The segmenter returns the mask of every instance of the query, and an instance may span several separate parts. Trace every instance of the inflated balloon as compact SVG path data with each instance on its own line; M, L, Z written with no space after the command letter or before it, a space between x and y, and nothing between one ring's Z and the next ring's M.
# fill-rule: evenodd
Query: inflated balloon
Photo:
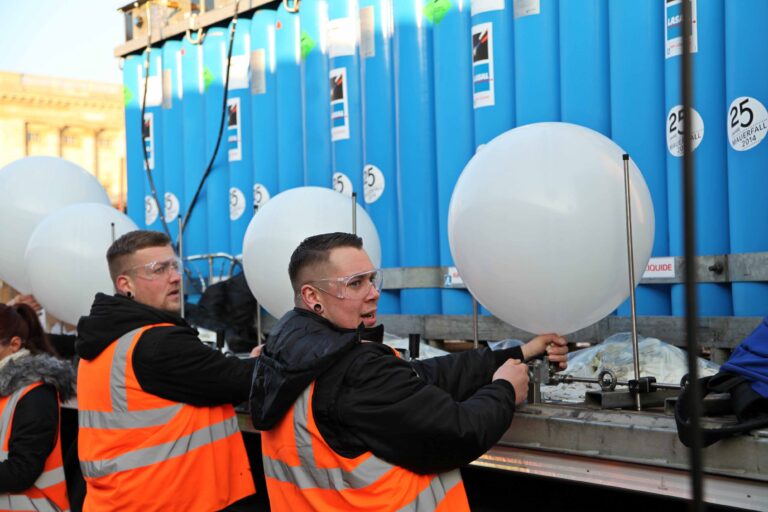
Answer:
M258 302L272 315L278 318L294 307L294 296L288 274L288 265L291 254L306 237L329 232L352 232L352 206L351 199L330 189L315 187L301 187L288 190L277 195L264 205L252 219L244 236L243 249L243 266L247 283ZM380 266L381 252L379 236L370 217L360 205L356 205L357 234L363 239L363 246L376 267Z
M88 202L110 205L110 201L105 191L96 178L79 166L61 158L41 156L25 157L13 162L0 169L0 258L0 278L21 292L30 293L29 283L24 273L24 254L30 236L40 221L50 213L62 207L77 203Z
M114 290L106 261L106 253L113 240L113 223L115 239L138 228L132 220L118 210L106 205L94 203L80 203L59 209L42 220L31 235L25 252L25 266L31 290L40 304L56 318L75 325L81 315L88 314L96 292L112 294Z
M623 155L623 150L608 138L587 128L565 123L538 123L517 128L501 134L478 152L466 166L454 190L449 209L448 228L451 251L460 275L473 295L496 316L514 326L532 333L556 332L566 334L592 324L608 314L629 296ZM654 234L654 213L649 191L638 168L630 160L630 180L635 276L639 280L650 256Z

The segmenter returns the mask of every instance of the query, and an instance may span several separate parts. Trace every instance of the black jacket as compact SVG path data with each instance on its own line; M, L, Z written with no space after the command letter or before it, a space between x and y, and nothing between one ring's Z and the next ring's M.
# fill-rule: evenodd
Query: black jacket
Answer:
M360 339L381 338L382 328L375 330L342 330L312 312L296 309L284 316L276 326L256 364L250 401L253 423L259 429L270 429L281 419L304 389L316 379L313 403L313 413L320 432L334 450L345 457L354 457L368 451L389 462L419 473L429 473L453 469L476 459L497 442L510 425L515 407L515 389L504 380L490 381L494 372L508 357L523 359L519 347L502 351L476 350L420 361L408 362L395 356L392 349L380 343L367 343Z
M228 403L237 404L247 400L254 363L253 358L242 360L235 357L228 357L202 343L197 336L197 331L191 327L178 315L153 308L119 295L109 296L100 293L96 296L89 315L81 318L78 324L78 339L75 345L77 354L83 359L92 360L122 335L134 329L155 323L169 323L173 326L154 327L145 332L135 347L132 360L136 376L143 390L166 399L198 406L210 406Z
M23 356L8 362L0 371L0 396L8 396L27 385L40 381L45 384L28 392L16 405L12 422L8 458L0 463L0 493L17 493L30 488L43 471L45 462L55 445L59 430L59 405L57 399L57 392L62 401L68 400L74 393L74 371L70 363L44 354Z

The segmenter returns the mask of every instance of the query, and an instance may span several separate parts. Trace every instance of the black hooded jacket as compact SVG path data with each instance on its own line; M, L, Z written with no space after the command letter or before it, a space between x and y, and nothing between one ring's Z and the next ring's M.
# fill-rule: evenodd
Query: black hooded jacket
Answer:
M250 399L252 420L258 429L270 429L283 417L306 387L316 380L313 402L314 418L323 437L338 454L352 458L368 451L389 462L419 473L430 473L454 469L479 457L499 440L511 423L515 406L514 387L504 379L491 382L493 372L509 358L523 359L520 347L494 352L487 349L469 351L421 361L408 362L395 356L391 348L379 342L384 328L351 330L340 329L310 311L295 309L285 315L275 327L256 365Z
M0 371L0 396L5 397L30 384L40 381L44 384L30 391L16 404L11 427L8 458L0 463L0 493L16 493L24 491L31 487L43 471L45 462L55 446L59 430L59 407L57 396L64 402L74 395L74 371L70 363L45 354L23 356L8 362Z
M202 343L197 336L197 331L186 323L180 316L145 305L120 295L110 296L100 293L96 296L89 315L81 318L78 324L78 339L75 344L76 352L82 359L93 360L104 350L124 334L134 329L152 324L169 323L173 325L152 328L144 333L134 349L132 362L139 383L144 391L169 400L197 406L210 406L228 403L238 404L247 400L254 363L254 358L241 360L235 357L228 357Z

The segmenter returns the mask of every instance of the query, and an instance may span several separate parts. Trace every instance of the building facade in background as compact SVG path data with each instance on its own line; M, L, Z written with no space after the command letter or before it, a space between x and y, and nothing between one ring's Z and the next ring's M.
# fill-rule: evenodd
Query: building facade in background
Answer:
M0 167L26 156L57 156L74 162L93 174L107 191L113 206L124 211L126 194L125 161L125 136L123 94L121 85L4 72L0 72Z

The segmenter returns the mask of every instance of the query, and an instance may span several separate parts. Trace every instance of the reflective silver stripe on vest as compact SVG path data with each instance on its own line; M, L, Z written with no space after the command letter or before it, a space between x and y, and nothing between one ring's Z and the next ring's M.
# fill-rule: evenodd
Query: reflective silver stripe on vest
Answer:
M0 494L0 509L5 510L14 510L27 511L32 510L40 512L69 512L69 510L62 511L54 504L45 498L40 498L32 499L25 495L11 494Z
M372 455L351 471L346 471L340 468L319 468L315 462L312 446L312 437L308 429L308 413L310 405L310 387L308 387L294 403L294 434L300 466L292 466L283 461L267 456L263 456L265 476L276 480L292 484L303 490L308 489L318 489L329 490L362 489L377 482L389 471L396 467ZM435 475L428 486L409 504L401 510L418 512L434 510L450 489L462 480L458 469L451 472Z
M150 427L163 425L169 422L183 407L179 404L161 408L136 411L112 412L88 411L78 411L79 425L82 427L102 429L121 429Z
M43 489L65 482L65 474L62 466L42 473L34 483L34 488Z
M81 461L80 465L84 476L91 478L96 478L123 471L144 467L184 455L193 450L226 438L238 432L239 428L236 418L233 417L196 431L191 434L170 442L132 451L112 459L97 461Z
M11 428L11 419L16 406L25 388L21 388L13 393L8 400L2 414L0 417L0 462L7 460L8 456L8 452L3 449L3 446Z
M413 502L412 502L399 510L403 512L415 512L431 510L435 510L438 505L452 488L461 482L460 472L457 468L456 470L438 474L430 481L430 485L423 490L416 498Z

